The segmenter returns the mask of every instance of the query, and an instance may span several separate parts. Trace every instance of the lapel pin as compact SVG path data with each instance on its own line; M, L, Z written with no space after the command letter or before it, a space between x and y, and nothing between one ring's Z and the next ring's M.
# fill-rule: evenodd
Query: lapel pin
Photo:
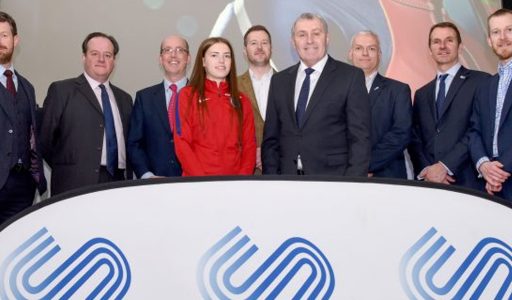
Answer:
M379 89L379 86L378 86L374 88L374 91Z
M465 79L466 77L467 76L461 75L460 74L460 79Z

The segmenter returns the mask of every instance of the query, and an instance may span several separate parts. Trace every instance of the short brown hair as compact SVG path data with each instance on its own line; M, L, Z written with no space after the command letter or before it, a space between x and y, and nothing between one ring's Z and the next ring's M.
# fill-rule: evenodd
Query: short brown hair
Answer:
M17 26L15 20L8 14L6 12L0 11L0 23L7 22L10 26L12 35L15 36L17 35Z
M461 36L460 32L455 24L451 22L439 22L441 23L434 24L430 29L429 34L428 45L430 48L431 42L431 35L434 29L439 28L450 28L454 30L455 31L458 43L459 44L463 43L462 42Z
M270 44L272 44L271 37L270 33L269 32L264 25L254 25L248 29L244 35L244 46L247 46L248 41L247 40L248 36L251 32L258 31L263 31L268 35Z
M82 44L82 50L83 54L86 54L88 49L88 42L92 39L98 37L102 37L108 39L113 44L114 52L114 57L116 56L119 51L119 46L116 40L113 36L100 32L94 32L87 35Z
M489 22L491 18L501 16L508 14L512 14L512 10L504 8L502 8L495 11L495 12L490 15L489 16L487 19L488 35L490 36L490 31Z

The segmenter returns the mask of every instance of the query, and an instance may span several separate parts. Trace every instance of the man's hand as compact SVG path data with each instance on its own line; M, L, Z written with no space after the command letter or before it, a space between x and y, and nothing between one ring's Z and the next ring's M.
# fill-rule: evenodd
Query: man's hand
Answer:
M439 162L425 168L420 175L420 177L423 177L425 181L441 183L446 184L450 184L456 181L449 174L448 176L448 172L444 166Z
M503 170L503 165L498 161L489 161L481 164L479 170L480 174L481 173L491 189L491 191L495 191L497 189L501 190L501 185L509 178L511 174ZM487 189L487 183L486 185L486 189L489 193L489 189Z
M257 147L256 150L256 168L257 168L261 170L262 170L262 166L261 153L261 147Z

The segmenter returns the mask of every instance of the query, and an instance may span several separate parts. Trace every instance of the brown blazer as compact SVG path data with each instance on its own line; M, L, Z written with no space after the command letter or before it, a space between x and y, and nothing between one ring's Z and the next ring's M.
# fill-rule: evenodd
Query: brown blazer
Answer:
M254 116L255 126L256 139L256 143L257 147L261 147L263 137L263 133L264 121L258 106L255 95L250 76L248 69L244 74L238 76L238 85L239 91L246 95L250 100Z

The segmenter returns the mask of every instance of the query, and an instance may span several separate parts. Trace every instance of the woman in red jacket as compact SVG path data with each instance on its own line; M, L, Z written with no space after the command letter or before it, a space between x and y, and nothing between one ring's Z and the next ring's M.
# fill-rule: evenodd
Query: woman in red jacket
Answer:
M256 151L254 121L251 105L247 97L238 91L235 62L232 46L226 39L219 37L212 37L202 42L198 50L189 85L180 91L178 103L178 115L179 123L175 131L175 148L185 176L224 175L253 175L255 164Z

